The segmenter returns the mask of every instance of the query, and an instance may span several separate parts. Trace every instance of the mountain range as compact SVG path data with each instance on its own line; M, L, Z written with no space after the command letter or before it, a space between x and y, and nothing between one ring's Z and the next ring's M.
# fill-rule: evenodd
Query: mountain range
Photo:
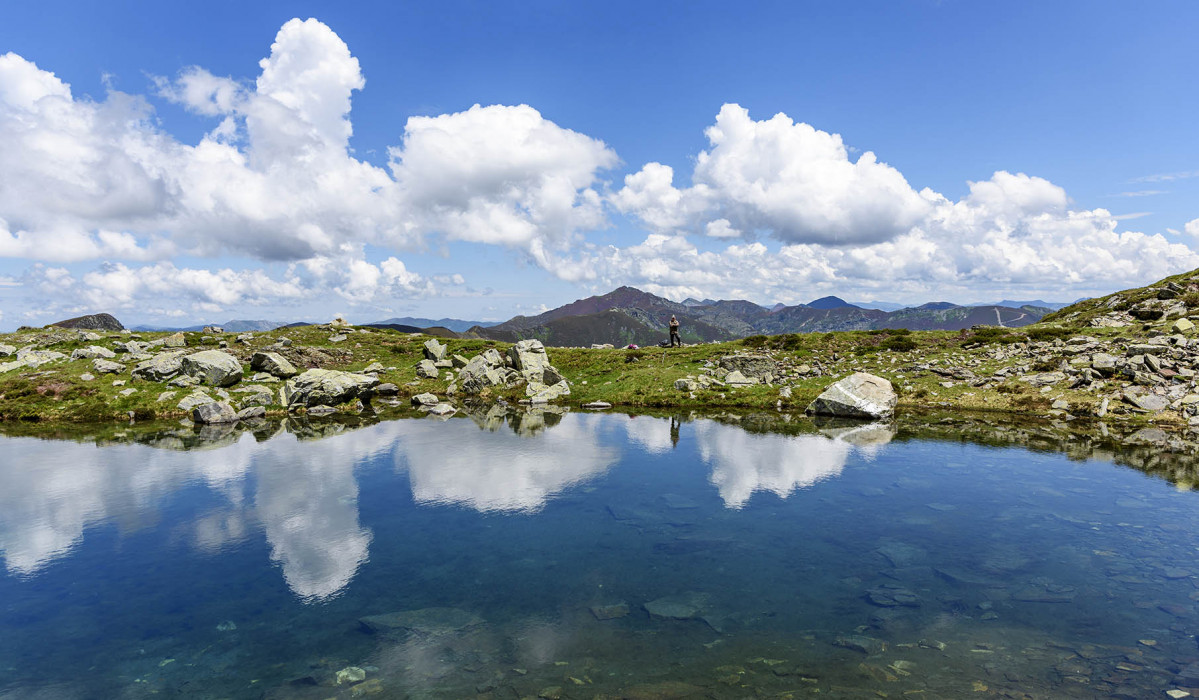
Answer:
M475 326L461 335L512 342L534 337L551 346L583 346L600 343L650 345L666 339L668 319L674 314L682 324L681 334L686 342L731 340L757 334L771 334L905 328L913 330L956 330L978 325L1024 326L1035 322L1053 310L1049 307L1025 305L1017 307L998 305L959 306L948 302L936 302L889 311L859 307L832 295L805 304L767 308L746 300L689 300L679 303L625 285L605 295L588 297L532 317L520 316L489 327Z
M513 341L535 337L552 346L584 346L604 343L649 345L666 339L668 318L675 314L682 324L682 335L686 342L740 339L750 335L897 328L916 330L955 330L977 325L1025 326L1066 305L1041 301L1023 302L1007 300L992 304L957 305L949 302L930 302L915 307L883 302L850 303L836 296L826 296L805 304L764 306L745 300L687 299L679 303L626 285L604 295L587 297L532 317L518 316L501 323L444 318L398 317L363 325L390 328L404 332L422 331L441 335ZM232 320L219 325L229 332L257 332L295 324L264 320ZM135 326L134 331L200 331L203 325L178 328Z

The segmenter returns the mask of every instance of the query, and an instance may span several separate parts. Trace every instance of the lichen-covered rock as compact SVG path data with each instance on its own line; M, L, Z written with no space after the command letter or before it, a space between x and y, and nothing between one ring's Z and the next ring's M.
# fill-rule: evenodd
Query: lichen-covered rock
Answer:
M73 351L71 355L71 360L82 359L111 359L115 357L116 353L104 347L94 345L84 348L78 348Z
M176 348L181 348L186 347L186 340L184 335L182 332L178 332L163 338L163 345L167 347Z
M436 405L439 401L438 397L431 393L423 393L415 395L411 399L411 403L415 406L431 406Z
M286 405L290 407L335 406L356 399L369 400L379 382L377 378L367 375L324 369L310 369L285 384L283 391Z
M476 395L487 389L504 383L504 376L488 361L487 352L471 359L458 373L458 382L461 386L463 392L467 394Z
M872 374L857 372L831 385L806 408L808 413L841 417L862 418L882 418L892 415L898 399L890 381Z
M132 372L132 378L150 381L164 381L171 378L180 373L182 366L182 359L186 351L173 351L160 354L138 364Z
M127 368L123 364L103 359L95 359L93 362L93 370L98 374L119 374Z
M266 372L273 376L285 379L293 377L299 373L293 364L280 354L272 352L255 352L251 359L251 370L258 372Z
M227 403L213 401L195 406L191 413L193 422L199 424L209 424L229 423L237 421L237 415L233 408Z
M770 357L763 355L731 355L722 357L718 362L719 366L731 372L738 371L745 377L764 381L769 377L773 377L777 372L777 363Z
M0 357L9 357L15 355L18 349L12 345L0 344Z
M423 348L423 352L425 359L435 362L441 361L447 359L447 346L443 345L433 338L424 343Z
M247 420L260 418L264 418L266 414L265 408L261 406L251 406L238 411L235 416L236 421Z
M693 392L698 388L698 384L694 379L681 378L674 381L674 388L677 390L687 392Z
M197 392L184 397L177 405L179 410L190 414L194 408L200 405L216 401L205 393Z
M569 386L566 381L561 381L538 392L530 398L531 403L536 404L543 403L547 403L570 394Z
M519 371L532 370L540 371L550 364L545 348L540 340L533 339L516 342L509 350L508 355L514 368Z
M181 363L181 370L184 374L199 379L205 384L212 386L223 387L231 386L242 380L243 372L241 363L231 354L217 350L205 350L183 357Z
M439 369L433 361L427 359L419 361L416 368L416 374L418 378L435 379L439 376Z

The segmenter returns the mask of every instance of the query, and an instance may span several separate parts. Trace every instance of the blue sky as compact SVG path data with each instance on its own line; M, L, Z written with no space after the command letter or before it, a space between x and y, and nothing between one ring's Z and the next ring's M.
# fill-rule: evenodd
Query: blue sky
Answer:
M826 295L905 302L1032 298L1067 300L1135 285L1199 266L1198 46L1199 4L1125 3L536 3L48 3L4 9L0 40L0 328L45 323L79 313L109 310L127 323L177 324L245 318L322 320L337 312L362 322L403 315L501 320L628 284L678 299L690 296L796 303Z

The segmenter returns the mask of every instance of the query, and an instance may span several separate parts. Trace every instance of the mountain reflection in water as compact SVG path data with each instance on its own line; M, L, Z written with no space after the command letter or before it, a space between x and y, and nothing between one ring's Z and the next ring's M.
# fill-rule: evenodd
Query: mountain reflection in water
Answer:
M368 556L372 533L359 524L355 466L376 456L393 454L397 470L406 470L416 503L460 505L480 511L536 511L556 494L602 474L622 457L618 447L602 444L605 430L624 430L630 442L654 453L672 449L670 418L643 416L614 420L603 415L493 409L468 415L472 420L399 420L352 430L328 430L322 439L302 439L310 424L284 422L270 430L235 434L223 430L191 445L172 430L145 444L119 444L100 449L86 444L25 438L9 440L8 452L17 468L0 470L0 549L9 572L28 577L73 549L89 526L112 521L126 534L157 520L156 506L167 494L198 481L223 498L224 505L198 515L189 534L199 550L213 552L242 541L257 527L263 531L290 589L303 600L322 601L342 591ZM688 422L704 463L711 468L710 480L728 507L741 508L755 491L769 491L781 497L839 473L852 449L871 456L893 436L893 428L879 424L830 429L811 435L781 437L749 433L736 426L700 419Z
M1054 423L991 425L992 416L901 417L896 424L828 423L774 413L639 416L491 407L445 419L309 421L302 418L218 428L132 427L77 441L0 437L6 459L0 469L0 597L0 698L28 697L39 688L53 697L187 697L219 673L225 697L348 697L349 688L329 681L351 658L401 691L421 697L460 697L505 676L495 692L537 694L553 680L612 686L686 667L689 681L725 667L718 678L749 679L764 659L792 658L761 670L759 688L782 692L791 681L882 688L915 669L956 669L927 686L934 694L956 687L953 673L977 677L983 654L1004 654L1005 663L1058 664L1039 688L1059 692L1053 673L1100 677L1084 660L1112 658L1130 668L1156 664L1135 640L1162 641L1162 658L1178 659L1179 634L1195 616L1189 595L1199 573L1174 552L1190 551L1188 495L1130 479L1096 460L1128 464L1187 489L1196 479L1190 448L1159 430L1114 437L1098 424L1067 432ZM553 669L572 654L624 667ZM1078 471L1059 457L1038 462L1033 451L1060 452L1080 461ZM94 673L104 676L102 685L53 686ZM1061 652L1066 637L1105 645ZM1129 685L1132 695L1169 676L1156 666L1147 685ZM169 686L166 670L191 668ZM965 441L1025 450L986 450Z

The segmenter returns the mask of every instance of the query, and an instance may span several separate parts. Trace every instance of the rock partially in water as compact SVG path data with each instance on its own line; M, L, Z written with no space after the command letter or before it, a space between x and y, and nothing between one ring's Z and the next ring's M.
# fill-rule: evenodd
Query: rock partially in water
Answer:
M192 410L192 419L195 424L214 424L231 423L237 420L236 412L228 403L211 401L195 406Z
M890 381L872 374L857 372L831 385L807 407L807 412L812 414L856 418L882 418L892 415L898 399Z
M288 381L284 388L285 405L290 407L303 406L311 407L320 406L336 406L356 398L367 400L373 395L373 389L379 382L377 378L368 375L321 369L311 369Z

